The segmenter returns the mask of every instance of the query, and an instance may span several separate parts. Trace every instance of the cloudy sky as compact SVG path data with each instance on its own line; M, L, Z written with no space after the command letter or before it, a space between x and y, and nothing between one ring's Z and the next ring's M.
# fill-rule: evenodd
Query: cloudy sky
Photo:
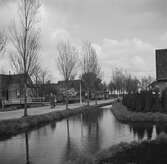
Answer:
M98 54L98 57L104 73L104 80L109 81L113 67L120 67L139 77L146 75L155 75L155 48L167 48L167 0L43 0L40 11L41 23L41 43L42 43L40 56L40 60L44 68L49 69L53 82L62 79L57 70L55 61L56 55L56 42L62 39L68 39L78 46L82 45L82 41L88 40L92 42ZM17 17L17 0L0 0L0 28L5 28L10 24L12 19ZM9 65L8 57L4 57L0 61L1 71L4 66Z

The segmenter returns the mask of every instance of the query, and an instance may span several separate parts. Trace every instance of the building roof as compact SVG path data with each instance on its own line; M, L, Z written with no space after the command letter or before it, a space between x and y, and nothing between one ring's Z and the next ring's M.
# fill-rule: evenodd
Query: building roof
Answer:
M79 89L80 85L80 80L78 79L76 80L69 80L67 83L68 87L72 88ZM58 83L57 83L59 86L63 87L67 84L66 83L65 81L58 81Z
M56 83L46 83L44 84L40 83L38 84L33 84L33 87L36 88L44 87L45 88L49 87L54 88L58 88L58 84Z
M157 49L156 52L156 80L167 80L167 64L166 66L167 60L167 49Z
M0 74L0 88L7 88L9 85L14 84L18 84L23 85L24 83L24 74L15 74L11 75L10 73L10 75ZM31 78L28 76L28 85L32 84Z

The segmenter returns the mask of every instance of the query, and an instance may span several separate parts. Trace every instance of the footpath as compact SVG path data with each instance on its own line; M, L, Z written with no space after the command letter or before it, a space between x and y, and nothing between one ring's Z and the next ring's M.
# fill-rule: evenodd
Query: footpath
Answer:
M31 116L44 114L49 113L55 111L60 111L65 110L65 105L59 104L53 109L52 110L50 106L37 107L33 108L28 108L28 115ZM13 119L20 118L24 115L24 111L23 109L19 109L19 110L10 111L6 111L0 112L0 121L3 120ZM73 104L69 104L69 108L72 109L76 109L85 105L86 104L81 105L80 103L75 103ZM110 99L108 100L99 100L98 103L99 104L107 103L112 101L114 101ZM90 105L94 105L95 103L95 101L90 101Z

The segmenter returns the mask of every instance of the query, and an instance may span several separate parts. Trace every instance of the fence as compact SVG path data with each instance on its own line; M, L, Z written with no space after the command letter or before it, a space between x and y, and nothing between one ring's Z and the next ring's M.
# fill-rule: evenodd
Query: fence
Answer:
M23 98L16 98L16 99L2 100L2 104L5 105L13 105L20 104L24 104L24 100L26 99ZM34 103L46 102L45 99L45 97L28 97L27 100L28 105L30 103L36 104Z

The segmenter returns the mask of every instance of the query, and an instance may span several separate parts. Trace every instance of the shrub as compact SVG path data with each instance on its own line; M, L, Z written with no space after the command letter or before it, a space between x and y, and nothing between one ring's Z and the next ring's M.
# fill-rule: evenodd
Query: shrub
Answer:
M160 112L167 111L167 91L163 94L162 98L162 102L158 93L153 94L152 91L143 91L140 93L128 94L123 97L123 104L128 107L129 110L139 112ZM163 101L163 109L162 106L161 101L162 103Z

